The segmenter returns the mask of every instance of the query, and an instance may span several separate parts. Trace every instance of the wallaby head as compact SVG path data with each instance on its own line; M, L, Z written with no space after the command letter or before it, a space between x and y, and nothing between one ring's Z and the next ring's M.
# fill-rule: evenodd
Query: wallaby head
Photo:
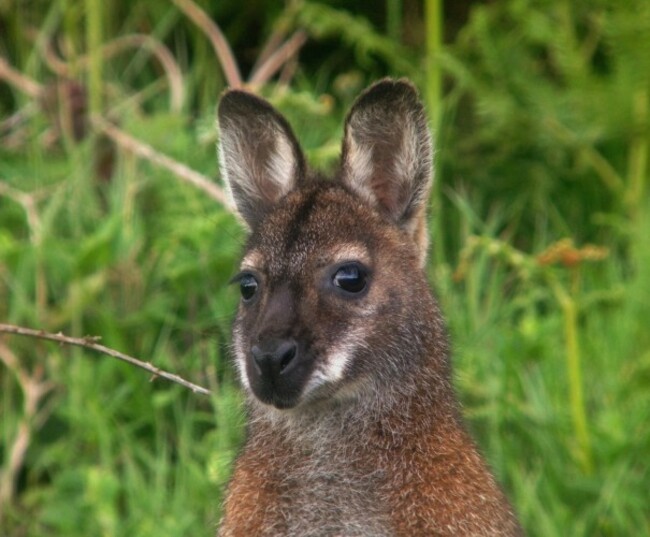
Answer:
M411 83L384 79L360 95L346 119L340 170L333 180L325 180L309 172L301 149L287 122L267 102L244 91L228 91L219 105L220 163L237 210L251 231L237 281L243 295L234 329L234 351L241 381L256 402L283 409L308 407L328 401L336 402L387 387L419 366L424 347L433 338L442 335L423 269L428 245L425 212L432 179L432 144L423 108Z

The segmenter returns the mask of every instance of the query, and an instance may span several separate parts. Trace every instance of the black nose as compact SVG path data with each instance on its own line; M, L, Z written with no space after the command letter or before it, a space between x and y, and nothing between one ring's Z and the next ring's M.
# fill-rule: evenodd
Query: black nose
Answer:
M294 340L288 339L286 340L271 340L253 346L251 350L254 360L258 367L262 376L268 376L272 378L276 378L281 374L289 369L297 354L297 345Z

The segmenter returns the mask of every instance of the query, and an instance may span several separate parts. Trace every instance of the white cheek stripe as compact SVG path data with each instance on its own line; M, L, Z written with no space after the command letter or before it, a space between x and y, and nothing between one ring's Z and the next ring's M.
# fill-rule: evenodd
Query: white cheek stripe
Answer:
M236 330L233 335L234 350L236 367L242 384L247 391L251 392L250 383L246 371L246 355L243 349L240 332Z
M306 396L323 385L335 383L343 379L345 373L349 363L352 361L357 345L352 344L348 344L327 355L323 365L315 369L303 391L302 398Z
M357 327L344 334L344 339L345 343L335 348L327 355L323 366L317 369L314 375L314 379L318 385L337 382L343 379L349 365L353 360L356 352L363 345L363 335L365 331L359 327Z
M347 345L329 356L325 367L323 373L324 380L334 382L341 380L343 377L347 367L351 360L355 349L356 349L356 345Z
M302 398L304 398L317 389L328 384L336 384L344 380L348 372L349 367L353 362L358 351L366 346L364 336L368 331L368 327L356 326L345 332L339 336L341 341L340 345L334 345L332 350L323 356L317 365L303 391ZM363 313L367 316L373 316L375 308L371 306Z

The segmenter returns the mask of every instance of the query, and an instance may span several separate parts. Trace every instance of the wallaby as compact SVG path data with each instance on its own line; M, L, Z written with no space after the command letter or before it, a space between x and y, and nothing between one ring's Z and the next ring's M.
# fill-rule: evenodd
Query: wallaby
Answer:
M218 112L220 131L219 164L237 210L250 231L239 273L234 279L242 294L231 340L237 372L247 395L248 425L247 440L237 460L225 503L219 537L289 536L293 537L338 536L521 535L521 529L509 504L465 430L452 384L447 336L439 308L429 288L424 269L428 243L426 209L432 178L432 144L424 109L413 86L408 81L385 79L368 88L354 103L345 123L340 170L330 181L309 171L299 144L285 119L267 101L241 90L229 90L222 96Z

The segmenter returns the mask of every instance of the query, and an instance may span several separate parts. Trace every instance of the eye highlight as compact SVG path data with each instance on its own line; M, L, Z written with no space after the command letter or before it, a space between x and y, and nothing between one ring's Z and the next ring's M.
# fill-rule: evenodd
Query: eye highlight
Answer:
M367 286L367 270L358 263L346 263L338 268L332 276L332 282L334 286L349 294L358 294L364 291Z
M250 273L241 273L236 279L239 284L241 297L245 303L253 299L257 292L259 287L259 284L256 277Z

